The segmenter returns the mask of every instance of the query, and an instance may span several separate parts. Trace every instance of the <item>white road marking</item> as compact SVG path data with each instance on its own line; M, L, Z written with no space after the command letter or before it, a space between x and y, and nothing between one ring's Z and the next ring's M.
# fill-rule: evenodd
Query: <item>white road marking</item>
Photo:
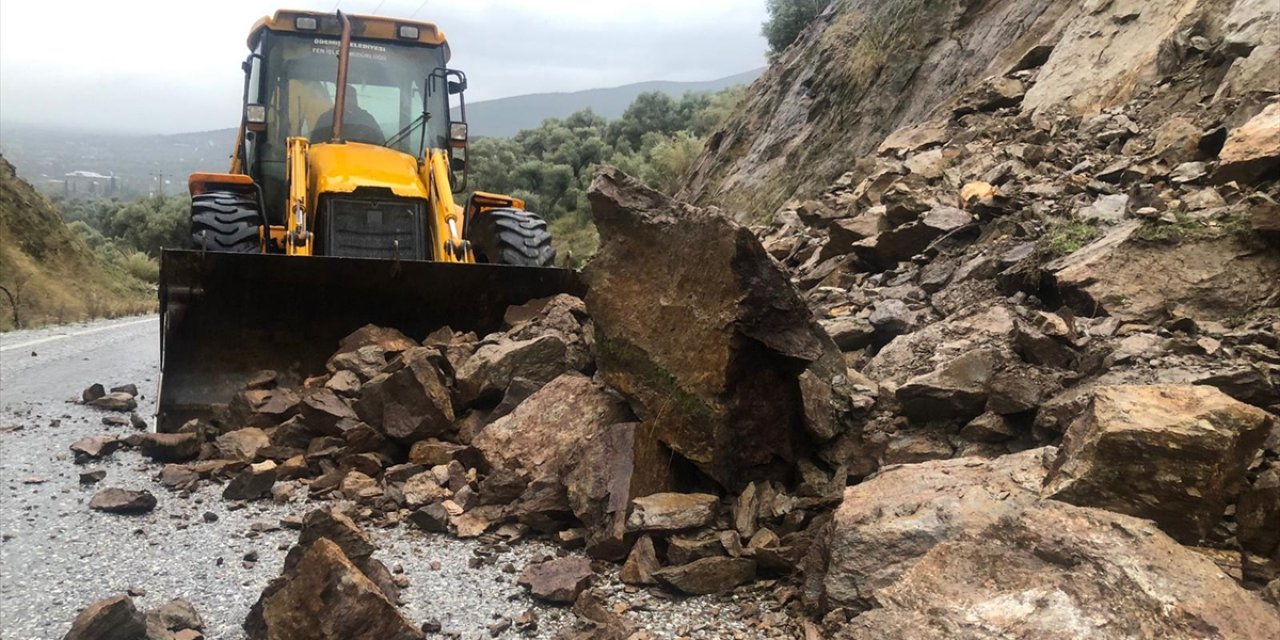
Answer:
M103 332L150 322L157 322L160 318L154 317L131 321L69 333L61 334L17 344L0 347L1 352L25 348L58 340L71 338Z

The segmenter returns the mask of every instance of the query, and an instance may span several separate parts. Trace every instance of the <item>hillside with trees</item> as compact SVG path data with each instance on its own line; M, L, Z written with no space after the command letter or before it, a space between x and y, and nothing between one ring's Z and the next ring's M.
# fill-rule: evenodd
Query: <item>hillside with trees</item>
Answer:
M585 195L595 167L601 163L617 166L669 195L678 189L680 179L702 151L708 136L737 107L745 88L737 86L713 94L689 93L678 99L660 92L642 93L618 119L610 121L587 109L561 119L547 119L538 128L524 130L509 138L481 138L472 143L469 153L472 186L488 191L506 193L525 199L527 207L549 220L563 265L577 267L595 251L597 239L590 221L590 207Z
M56 208L27 183L16 176L12 165L0 156L0 301L0 330L146 312L155 309L156 299L153 284L156 274L155 262L143 253L105 241L96 249L65 223Z

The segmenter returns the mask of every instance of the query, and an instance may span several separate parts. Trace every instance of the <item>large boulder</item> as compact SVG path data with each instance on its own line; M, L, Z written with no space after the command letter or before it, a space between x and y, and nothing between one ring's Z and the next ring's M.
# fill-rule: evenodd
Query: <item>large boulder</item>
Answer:
M1280 612L1229 579L1210 559L1175 542L1146 521L1114 513L1046 501L1015 515L998 518L988 526L935 546L893 583L868 594L881 607L861 615L835 637L845 640L928 640L948 638L987 640L1018 638L1280 638Z
M1280 281L1274 277L1280 270L1280 252L1260 251L1232 239L1205 240L1169 245L1142 241L1143 221L1129 220L1119 224L1089 245L1045 265L1045 281L1068 306L1081 315L1091 316L1110 315L1123 322L1158 323L1167 318L1168 309L1176 308L1192 319L1219 321L1249 313L1280 292Z
M391 439L407 445L426 438L442 436L450 432L455 418L445 375L439 366L444 356L434 348L412 347L401 355L403 367L392 373L376 376L363 386L361 396L355 407L360 418L380 430Z
M874 591L892 584L936 545L970 532L983 530L1002 517L1011 516L1038 500L1047 460L1053 448L1033 450L996 459L963 458L887 468L866 481L846 489L826 543L829 555L823 587L826 606L865 609L872 607Z
M586 552L597 559L622 560L635 534L628 532L626 524L632 499L665 491L673 486L670 454L641 423L630 422L607 426L600 435L584 445L563 480L573 513L586 526Z
M1272 429L1272 419L1263 410L1238 402L1213 387L1182 385L1100 387L1085 412L1069 427L1044 487L1045 496L1079 505L1102 508L1153 520L1173 537L1187 544L1197 544L1221 518L1227 505L1238 496L1246 481L1245 472Z
M485 461L491 468L513 471L530 480L542 477L562 478L576 452L604 434L608 426L631 421L631 416L625 402L593 382L590 378L574 371L557 377L518 406L514 411L484 428L473 440L472 446L481 452Z
M1220 164L1214 176L1217 181L1224 182L1233 181L1252 182L1269 175L1274 176L1280 168L1280 104L1271 104L1243 125L1231 132L1219 156Z
M842 357L789 282L787 274L769 256L752 232L717 212L678 203L638 183L613 167L599 171L589 193L602 246L584 273L589 286L587 302L595 327L599 372L606 383L627 397L657 438L726 486L737 488L751 479L786 470L813 438L804 419L799 376L809 367L827 384L840 384L846 374Z
M123 595L95 602L84 609L77 615L70 630L63 636L63 640L142 640L147 637L147 628L146 617L135 606L129 596Z
M459 400L464 406L488 401L495 405L515 379L520 378L539 384L543 384L572 369L570 349L565 337L552 333L524 339L512 339L502 335L482 344L458 367L456 375Z
M396 607L377 586L346 556L338 545L326 538L320 538L311 545L293 570L269 584L245 621L244 628L249 640L419 640L425 637Z
M214 444L220 456L225 459L252 462L256 461L261 450L271 445L270 439L266 432L259 428L251 427L227 432L217 437Z

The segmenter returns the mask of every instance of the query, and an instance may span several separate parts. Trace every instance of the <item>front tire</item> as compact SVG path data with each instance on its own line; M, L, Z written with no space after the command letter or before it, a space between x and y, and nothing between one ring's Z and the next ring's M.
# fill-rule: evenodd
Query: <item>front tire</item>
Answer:
M199 250L239 253L261 253L260 234L262 216L257 201L249 196L225 191L215 191L196 195L192 198L190 227L193 248Z
M554 265L556 254L546 222L536 214L518 209L502 208L487 211L477 215L467 233L479 261L507 265L541 267L550 267Z

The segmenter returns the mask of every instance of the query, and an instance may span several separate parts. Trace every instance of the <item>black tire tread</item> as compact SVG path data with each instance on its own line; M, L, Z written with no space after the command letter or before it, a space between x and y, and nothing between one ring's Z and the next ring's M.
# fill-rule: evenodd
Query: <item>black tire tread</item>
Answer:
M488 262L517 266L554 267L556 253L546 221L532 212L515 209L504 208L491 210L477 216L467 234L474 246L479 258Z
M192 199L190 228L193 248L217 252L250 253L260 253L260 233L261 215L258 203L251 197L231 192L216 191L195 195Z

